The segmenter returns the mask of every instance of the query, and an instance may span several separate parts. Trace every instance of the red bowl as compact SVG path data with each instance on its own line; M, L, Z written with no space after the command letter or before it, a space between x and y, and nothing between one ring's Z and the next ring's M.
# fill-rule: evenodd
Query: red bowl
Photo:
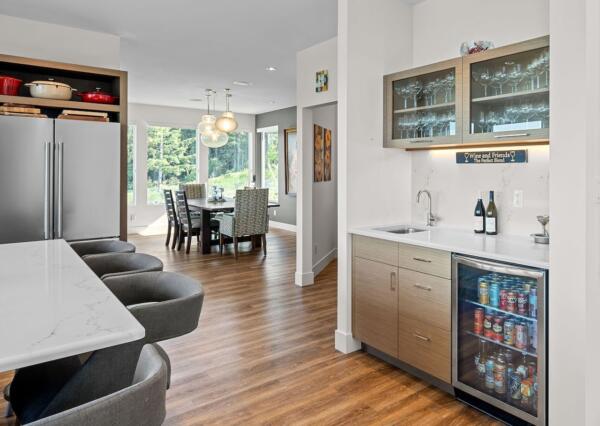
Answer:
M0 95L17 96L20 88L22 84L22 80L17 79L12 77L4 76L0 76Z

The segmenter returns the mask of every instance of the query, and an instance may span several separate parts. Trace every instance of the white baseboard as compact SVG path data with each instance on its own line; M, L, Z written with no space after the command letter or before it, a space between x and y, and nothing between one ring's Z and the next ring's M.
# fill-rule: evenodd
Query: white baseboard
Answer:
M352 333L347 333L340 330L335 330L335 349L340 352L347 354L361 349L361 342L353 338Z
M281 229L293 232L296 232L297 229L295 225L269 220L269 226L274 228Z
M313 265L313 272L315 277L332 261L337 258L337 248L334 248L321 259Z
M302 273L296 272L295 275L295 284L302 287L312 285L314 284L314 273L312 272Z

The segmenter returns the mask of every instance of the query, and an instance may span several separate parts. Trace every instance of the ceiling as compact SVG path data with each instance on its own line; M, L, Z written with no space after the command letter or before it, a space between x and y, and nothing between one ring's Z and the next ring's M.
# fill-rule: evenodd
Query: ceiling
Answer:
M205 87L220 90L227 87L232 89L232 111L254 114L295 105L296 52L337 35L337 0L109 0L97 1L67 0L1 0L0 13L18 17L117 35L121 37L121 65L129 74L129 102L197 108L204 108L206 103L189 100L203 97ZM242 87L232 85L234 80L251 82L252 86ZM223 95L217 98L217 109L223 109ZM266 71L266 66L275 66L277 71Z

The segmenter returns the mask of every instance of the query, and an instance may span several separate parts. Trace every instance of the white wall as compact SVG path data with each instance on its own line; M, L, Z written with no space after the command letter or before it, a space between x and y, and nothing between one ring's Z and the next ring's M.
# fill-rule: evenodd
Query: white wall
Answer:
M136 181L136 204L128 207L128 232L166 232L164 215L165 209L163 205L147 205L147 127L152 126L164 126L190 128L195 129L201 117L206 111L202 109L193 109L137 104L129 104L129 124L136 124L136 153L135 157ZM208 178L208 148L199 143L198 150L198 182L206 182ZM254 141L255 121L254 115L244 114L236 114L236 118L239 124L238 131L246 131L250 133L251 141ZM249 164L253 164L252 159Z
M549 147L529 147L529 163L514 165L462 165L456 164L454 151L426 151L412 154L412 192L410 201L412 208L412 222L423 223L425 204L417 206L416 195L419 189L429 189L432 193L434 214L440 217L439 226L461 227L470 229L472 225L472 213L478 192L496 190L496 203L500 212L499 229L501 233L525 235L541 231L535 216L548 213L549 183ZM492 40L497 47L549 34L548 9L548 0L504 0L500 8L497 2L476 0L427 0L413 7L413 63L411 67L429 64L459 56L459 45L466 40ZM523 208L513 208L513 190L523 190Z
M351 337L351 290L349 238L348 230L355 226L405 221L410 219L410 205L407 201L410 196L410 154L401 150L384 149L382 145L383 131L383 74L411 67L412 37L411 6L396 0L339 0L338 5L338 71L339 75L338 94L338 139L339 143L338 196L338 321L336 333L336 349L346 352L358 349L358 343Z
M313 148L312 142L313 124L313 107L320 105L329 104L337 101L337 39L333 38L297 53L297 114L299 150L298 155L298 166L301 171L298 184L297 201L296 267L295 282L298 286L310 285L314 283L313 260ZM328 70L329 84L328 92L315 92L315 85L316 71Z
M317 182L313 183L312 219L313 225L313 252L312 263L315 276L337 256L337 163L337 105L329 105L317 107L312 110L313 124L332 130L332 155L331 160L332 172L330 181Z
M95 32L19 18L4 15L0 15L0 53L5 54L77 64L110 68L120 68L120 38L114 35Z

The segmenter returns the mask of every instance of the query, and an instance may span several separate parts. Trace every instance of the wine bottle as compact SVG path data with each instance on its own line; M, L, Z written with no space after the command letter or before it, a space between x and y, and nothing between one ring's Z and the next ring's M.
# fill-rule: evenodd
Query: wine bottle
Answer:
M478 194L477 202L475 207L474 214L474 233L485 233L485 208L482 199L482 195Z
M494 202L494 191L489 191L489 202L486 211L485 227L485 231L487 235L495 235L498 233L497 224L497 218L498 218L496 206Z

